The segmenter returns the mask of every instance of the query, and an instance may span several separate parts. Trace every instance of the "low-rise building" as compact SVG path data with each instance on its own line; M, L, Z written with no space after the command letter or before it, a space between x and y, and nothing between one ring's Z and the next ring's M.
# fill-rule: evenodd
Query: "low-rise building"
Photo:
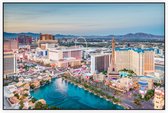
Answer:
M116 80L111 80L111 86L121 90L128 91L132 88L133 88L133 82L132 78L127 77L124 77L120 78Z
M164 96L165 98L164 89L159 87L155 89L154 96L154 101L153 99L154 105L154 109L164 109L165 105L164 99L165 100Z
M20 101L19 98L18 100L16 96L12 96L14 97L11 97L7 99L9 103L12 107L14 106L18 106Z

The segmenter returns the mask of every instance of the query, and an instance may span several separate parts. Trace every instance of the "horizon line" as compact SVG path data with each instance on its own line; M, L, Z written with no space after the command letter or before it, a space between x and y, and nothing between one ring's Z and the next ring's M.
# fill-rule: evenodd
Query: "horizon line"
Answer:
M142 32L130 32L122 34L110 34L102 35L98 34L100 35L93 34L89 35L85 35L73 34L57 33L48 33L34 32L9 32L3 31L3 33L12 33L16 34L27 33L39 34L42 33L40 34L45 34L58 35L69 35L82 36L103 36L116 35L121 35L134 34L141 33L153 35L161 36L165 36L165 32L164 34L157 34Z

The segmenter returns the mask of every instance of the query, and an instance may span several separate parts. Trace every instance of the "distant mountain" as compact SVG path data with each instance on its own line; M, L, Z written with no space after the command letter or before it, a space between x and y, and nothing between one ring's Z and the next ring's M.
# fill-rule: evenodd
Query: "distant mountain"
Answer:
M121 35L114 35L100 36L96 35L92 36L94 35L90 36L83 36L81 37L85 37L87 39L94 39L92 38L101 39L105 39L109 40L113 38L111 37L113 37L118 40L129 40L127 41L136 40L157 40L161 41L164 40L164 36L150 34L144 33L127 33L129 34ZM5 40L7 38L15 38L19 35L17 34L24 34L30 36L32 36L35 40L35 38L39 38L40 34L41 33L30 33L32 32L24 33L12 33L4 32L4 36ZM81 36L76 35L70 35L58 34L53 35L56 36L54 37L58 39L63 38L76 38Z
M59 34L55 34L57 35L53 35L57 38L75 38L80 36L74 35L67 35Z
M130 34L122 35L110 35L107 37L115 37L116 39L127 40L164 40L164 36L156 35L149 34L145 33L138 33L132 34L134 33L128 33Z

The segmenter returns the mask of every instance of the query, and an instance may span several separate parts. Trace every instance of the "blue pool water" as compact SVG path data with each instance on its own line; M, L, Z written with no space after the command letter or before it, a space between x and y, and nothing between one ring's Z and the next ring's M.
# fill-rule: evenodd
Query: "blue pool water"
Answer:
M81 109L85 110L98 109L106 110L106 109L110 110L111 109L124 109L124 108L118 105L112 103L91 93L75 85L62 80L62 78L57 78L59 79L53 79L51 83L47 85L35 90L36 91L31 91L31 95L36 98L38 99L42 98L46 100L47 104L50 106L56 106L62 109Z

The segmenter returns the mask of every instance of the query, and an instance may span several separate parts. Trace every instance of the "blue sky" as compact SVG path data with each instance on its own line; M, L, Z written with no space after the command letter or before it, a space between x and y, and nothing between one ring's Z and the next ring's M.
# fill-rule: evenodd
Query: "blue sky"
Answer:
M123 34L141 32L162 35L164 34L164 4L4 4L4 32L36 32L56 34L58 33L63 34L87 35L103 35L116 34L114 35Z

